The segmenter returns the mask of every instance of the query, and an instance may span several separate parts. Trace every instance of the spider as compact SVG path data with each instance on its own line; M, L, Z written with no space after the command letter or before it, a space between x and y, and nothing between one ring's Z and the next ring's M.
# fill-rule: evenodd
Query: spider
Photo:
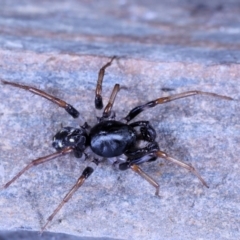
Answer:
M7 188L24 173L32 167L46 162L65 154L73 153L76 158L84 156L90 160L89 164L83 171L81 175L59 204L47 219L41 230L42 233L55 216L63 206L83 184L88 177L92 174L94 170L101 161L110 158L115 158L120 170L125 170L130 169L138 174L151 184L156 190L154 195L159 195L159 185L152 177L147 174L139 167L142 163L154 161L159 157L172 162L192 172L201 182L205 187L209 187L205 181L194 167L170 156L166 153L160 150L159 146L156 140L157 135L155 130L148 121L138 121L130 123L134 118L142 112L157 105L162 104L179 99L195 95L208 95L232 101L231 97L224 96L209 92L197 91L189 91L165 97L158 98L154 100L138 106L129 111L126 117L120 120L115 120L115 114L112 109L116 96L120 89L120 84L115 84L110 96L109 100L102 113L101 117L97 117L97 123L93 127L89 126L86 121L80 128L64 127L54 135L52 145L57 151L49 155L33 160L9 181L2 188ZM1 80L3 84L24 89L35 94L47 99L60 107L65 109L73 118L77 118L80 114L75 108L66 102L43 91L33 87L5 80ZM97 83L95 93L95 109L103 109L102 92L102 84L106 68L108 68L116 57L116 55L99 70ZM140 147L141 142L146 144Z

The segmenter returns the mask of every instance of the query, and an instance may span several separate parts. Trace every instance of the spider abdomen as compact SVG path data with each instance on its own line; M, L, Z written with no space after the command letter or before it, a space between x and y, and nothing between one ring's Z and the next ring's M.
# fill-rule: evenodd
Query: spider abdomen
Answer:
M104 121L99 123L92 128L90 132L90 146L93 152L100 156L108 158L111 157L115 157L120 155L127 151L129 147L133 146L136 141L136 133L132 127L128 125L121 122L110 120L112 121Z

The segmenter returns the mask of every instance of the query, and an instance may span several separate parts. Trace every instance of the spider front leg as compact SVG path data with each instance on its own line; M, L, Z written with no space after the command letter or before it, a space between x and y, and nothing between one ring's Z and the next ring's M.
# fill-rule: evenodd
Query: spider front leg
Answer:
M58 152L42 157L32 161L25 167L16 175L9 181L4 185L3 184L3 188L7 188L8 187L24 173L29 169L34 166L36 166L40 164L44 163L57 157L71 152L73 151L73 148L68 147Z
M102 83L105 72L105 69L111 65L113 60L117 57L115 56L113 56L110 61L103 66L99 71L97 84L95 92L95 108L98 109L102 109L103 107L103 103L101 93L102 95Z
M25 85L17 83L4 80L1 80L2 83L8 85L10 85L14 87L21 88L40 96L56 104L60 107L65 109L73 118L77 118L79 116L79 112L72 106L64 101L45 92L39 89Z
M64 205L64 204L68 202L68 201L73 195L82 185L88 177L92 174L94 170L93 166L89 166L87 167L86 167L77 181L67 194L65 196L63 199L53 212L47 219L47 221L41 229L41 233L45 230L47 226ZM94 167L96 167L98 163L97 160L93 160L95 161L91 162L95 164Z
M128 122L130 121L143 111L150 108L154 107L159 104L162 104L179 99L195 95L210 95L208 96L218 97L227 100L233 100L233 98L226 96L224 96L213 93L208 92L198 91L194 90L196 91L190 91L177 94L171 96L158 98L145 104L138 106L132 109L124 119Z

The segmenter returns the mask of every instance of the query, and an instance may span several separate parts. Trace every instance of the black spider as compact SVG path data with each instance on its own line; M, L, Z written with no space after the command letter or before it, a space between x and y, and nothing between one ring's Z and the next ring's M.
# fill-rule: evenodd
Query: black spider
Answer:
M139 165L145 162L155 161L158 157L166 159L183 167L195 174L204 186L208 187L206 183L194 167L190 165L169 156L164 152L159 149L159 145L156 141L156 132L148 121L140 121L128 123L143 111L154 106L178 99L194 95L201 94L208 95L225 99L232 100L232 98L213 93L198 91L190 91L166 97L159 98L134 108L129 112L127 116L120 121L115 120L115 115L112 109L116 96L120 88L120 84L115 84L108 103L104 109L102 115L95 126L91 127L86 123L82 126L78 128L64 127L54 136L52 146L57 150L55 153L33 160L14 177L4 185L4 189L8 187L27 170L32 167L41 164L64 154L72 152L78 158L84 154L86 157L91 159L89 166L85 168L77 181L54 211L48 218L45 224L42 228L43 231L61 208L72 196L77 190L92 173L100 161L109 158L117 157L120 171L130 169L137 173L141 176L157 189L154 194L159 195L159 184L142 170ZM36 88L3 80L1 83L24 89L47 99L63 108L74 118L78 117L79 113L74 107L62 100L55 97ZM103 109L102 95L102 82L106 68L110 66L116 57L112 57L111 60L100 69L95 94L95 109ZM139 142L145 142L145 147L139 147ZM89 151L91 152L94 157L89 157ZM121 161L119 160L121 155Z

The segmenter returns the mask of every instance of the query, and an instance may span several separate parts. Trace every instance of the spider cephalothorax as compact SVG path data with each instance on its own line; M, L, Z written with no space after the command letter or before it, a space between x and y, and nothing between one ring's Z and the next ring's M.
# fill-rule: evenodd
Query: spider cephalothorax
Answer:
M116 158L116 162L120 156L124 156L123 160L119 165L119 170L125 170L130 169L142 176L146 180L156 188L155 194L159 195L159 187L158 183L141 169L139 165L146 162L154 161L159 157L177 164L185 168L195 174L202 183L207 187L206 183L194 167L190 165L169 156L165 152L161 151L156 140L157 133L148 121L139 121L130 123L136 116L145 110L156 106L156 105L199 94L204 95L208 95L228 100L232 100L232 98L213 93L198 91L189 91L167 97L159 98L134 108L120 121L115 120L115 114L112 109L116 96L120 88L120 84L115 84L108 103L103 111L102 116L97 118L97 123L92 127L86 123L78 128L64 127L54 136L52 146L58 151L47 156L36 159L31 162L24 168L13 178L3 186L6 188L10 185L26 171L33 166L35 166L67 153L73 152L75 156L79 158L85 155L85 157L91 159L91 163L83 171L81 175L75 184L66 195L47 220L46 224L42 228L42 232L66 202L71 198L74 193L92 173L100 161L109 158ZM47 99L65 109L72 117L77 118L80 114L75 108L66 102L36 88L3 80L1 83L24 89ZM102 94L102 85L105 69L111 65L115 57L112 57L112 59L100 69L95 94L95 109L103 109ZM90 148L95 157L90 158L85 151ZM144 141L144 145L140 144Z
M53 138L52 146L58 151L59 151L67 147L70 147L74 149L74 153L75 157L79 158L83 155L82 154L88 145L88 135L86 131L83 127L79 128L65 127L58 132L57 133Z

